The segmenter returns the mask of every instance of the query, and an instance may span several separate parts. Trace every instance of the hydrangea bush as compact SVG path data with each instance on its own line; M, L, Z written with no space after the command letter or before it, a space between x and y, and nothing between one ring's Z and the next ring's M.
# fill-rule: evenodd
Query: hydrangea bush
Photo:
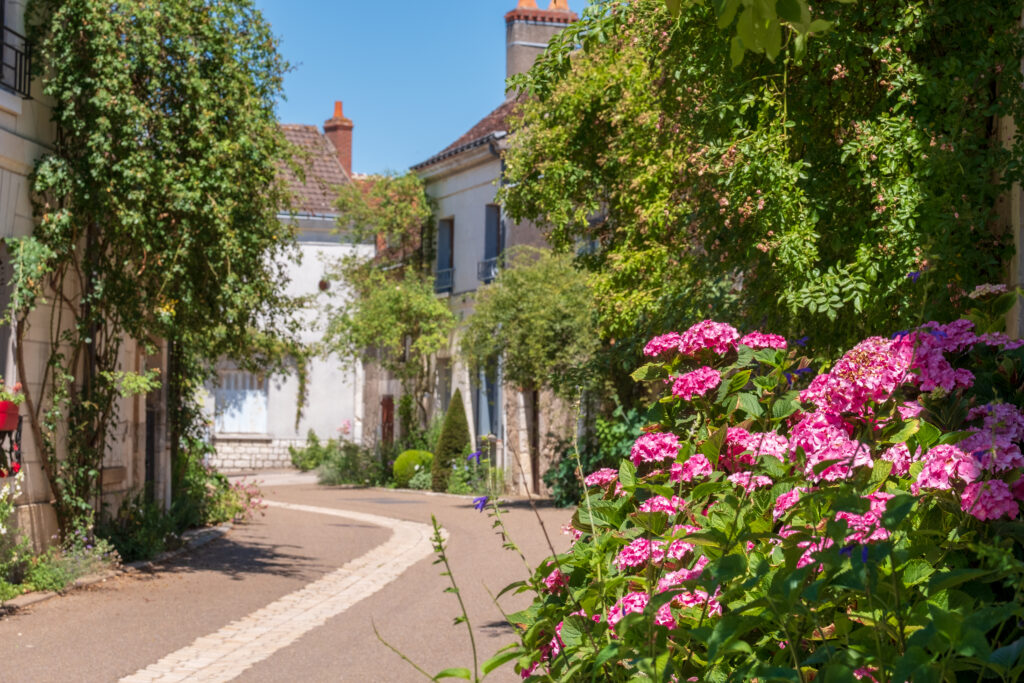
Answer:
M817 370L781 336L756 332L743 335L729 325L710 321L651 340L644 351L651 361L633 375L663 394L650 410L648 427L618 469L602 469L585 476L588 492L566 529L574 538L571 551L545 560L530 580L505 589L537 592L530 608L509 616L521 636L491 662L515 660L520 675L529 680L782 681L894 681L1021 680L1024 673L1024 524L1018 519L1024 494L1024 412L1024 351L1019 343L965 319L863 340L829 367Z

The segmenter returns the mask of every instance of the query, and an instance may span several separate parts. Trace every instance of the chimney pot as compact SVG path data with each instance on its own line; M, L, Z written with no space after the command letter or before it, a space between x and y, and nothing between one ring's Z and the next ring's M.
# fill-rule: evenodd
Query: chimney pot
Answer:
M334 116L323 123L324 134L332 144L336 152L338 160L348 175L352 176L352 158L353 122L349 119L344 117L342 101L334 101Z
M566 12L570 11L567 0L551 0L548 11L561 11Z
M517 9L538 9L538 7L535 0L519 0L518 2Z

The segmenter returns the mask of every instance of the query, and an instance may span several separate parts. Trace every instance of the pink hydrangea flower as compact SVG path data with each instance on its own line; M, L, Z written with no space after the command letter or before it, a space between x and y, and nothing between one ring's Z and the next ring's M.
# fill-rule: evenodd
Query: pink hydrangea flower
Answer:
M692 569L680 569L676 571L667 573L659 580L658 587L658 592L663 592L673 587L680 585L684 582L698 579L709 562L707 556L702 556L697 559Z
M915 344L912 369L916 372L909 377L922 391L929 392L940 387L948 392L960 387L969 387L973 385L975 375L966 369L954 369L944 355L948 352L959 352L975 344L978 340L973 331L973 322L962 318L945 326L931 321L922 326L919 331L905 338Z
M738 343L754 349L764 349L768 348L775 349L787 349L787 343L785 337L774 334L767 334L755 331L742 337Z
M750 472L738 472L728 476L728 480L734 484L741 487L748 493L758 488L767 487L772 486L773 482L771 478L763 475L754 475Z
M872 337L863 341L845 354L828 373L818 375L800 395L800 400L815 404L820 410L835 414L848 412L864 414L870 402L878 403L887 399L899 385L908 379L907 373L913 357L913 345L907 336L892 340L877 337Z
M907 402L896 407L900 415L903 420L909 420L918 417L924 408L917 403L911 402Z
M713 471L711 464L703 454L695 454L683 463L673 463L671 467L670 478L671 482L689 482L698 477L707 477L711 475Z
M671 332L666 334L655 337L646 344L643 351L644 355L651 357L656 357L669 352L678 352L682 336L675 332Z
M790 439L791 450L795 456L798 449L802 449L805 455L804 473L806 477L812 481L823 479L827 481L836 481L851 476L854 468L873 465L869 449L866 445L850 438L845 423L838 417L822 413L811 413L803 417L792 429ZM828 461L836 461L818 473L814 473L815 467Z
M776 498L776 501L773 507L773 519L778 520L799 501L801 495L807 492L809 488L803 487L796 487L790 491L782 494Z
M797 562L797 568L802 568L812 564L816 561L815 554L827 550L835 544L831 538L825 537L817 539L799 542L796 546L806 549ZM823 566L819 564L817 570L819 572L823 570Z
M550 593L559 593L564 587L568 585L569 577L558 569L556 568L544 579L544 583Z
M1024 440L1024 413L1011 404L994 403L973 408L968 415L969 420L983 419L983 425L981 429L970 430L974 433L959 443L960 448L979 457L983 468L987 470L1002 471L1020 468L1024 468L1024 457L1017 442Z
M861 544L870 542L887 540L890 535L889 531L881 526L881 519L885 512L887 503L894 495L882 492L876 492L864 497L870 502L869 511L861 515L845 511L838 511L834 517L838 520L846 520L848 526L853 533L844 540L846 544Z
M679 349L682 354L692 356L705 349L709 350L717 354L722 355L735 348L739 335L736 329L727 324L706 320L694 325L681 335Z
M952 488L953 480L958 480L968 483L975 481L981 474L979 462L955 446L944 444L933 447L925 456L924 460L925 464L916 481L912 486L912 492L917 494L921 488L948 490Z
M613 631L617 625L627 614L642 613L648 605L650 598L646 593L638 592L631 592L622 597L610 610L608 616L608 622ZM666 604L659 609L655 617L656 624L670 628L675 628L676 624L671 614L670 604Z
M859 680L868 679L874 683L879 683L874 674L877 673L877 669L872 667L862 667L857 669L853 673L854 677Z
M1013 350L1024 346L1024 340L1020 339L1011 339L1004 333L997 332L995 333L988 333L978 336L977 342L989 346L998 347L1005 350Z
M907 447L906 443L898 443L885 450L881 455L882 459L893 463L892 474L898 476L906 476L909 472L910 464L920 459L921 451L919 447L915 449L915 453L912 455Z
M673 460L678 456L680 446L677 436L671 433L651 432L642 435L636 440L631 450L631 461L638 467L645 463Z
M705 604L707 604L707 610L709 615L722 616L722 608L716 597L710 595L705 591L699 589L694 591L680 593L677 597L673 599L673 603L681 607L688 608L703 609Z
M631 542L620 551L613 563L621 571L631 568L645 566L650 563L661 564L665 556L663 545L659 542L644 538L638 538Z
M998 479L974 482L967 485L961 498L961 507L963 511L967 512L980 520L988 520L999 519L1005 515L1015 520L1019 512L1019 505L1006 482Z
M721 375L719 371L704 365L703 367L675 378L672 390L673 395L690 401L694 396L702 396L718 386L721 381Z
M976 286L974 290L968 294L968 297L972 299L977 299L984 296L988 296L994 294L999 294L1007 292L1007 286L1004 284L982 284Z
M584 482L587 487L601 486L605 486L613 482L617 481L618 475L618 471L611 468L602 468L586 476Z
M671 514L678 512L685 506L686 501L681 498L674 496L670 499L660 495L656 495L642 502L638 508L639 512L665 512Z

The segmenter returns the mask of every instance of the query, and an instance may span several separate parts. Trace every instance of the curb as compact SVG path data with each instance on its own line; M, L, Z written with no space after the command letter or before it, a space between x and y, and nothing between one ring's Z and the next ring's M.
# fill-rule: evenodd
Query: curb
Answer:
M143 560L125 564L118 568L84 576L77 579L63 592L43 591L26 593L3 603L0 608L16 610L48 600L74 590L98 584L121 575L144 570L152 570L156 564L164 562L187 551L195 549L227 534L234 527L230 521L214 527L188 530L182 534L182 545L178 548L162 553L150 560Z

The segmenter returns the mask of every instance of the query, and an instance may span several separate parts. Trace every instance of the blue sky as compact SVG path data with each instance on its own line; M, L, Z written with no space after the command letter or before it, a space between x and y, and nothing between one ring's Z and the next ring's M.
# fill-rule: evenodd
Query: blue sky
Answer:
M254 0L281 41L280 51L293 66L285 81L286 100L278 105L280 121L321 125L332 114L334 100L343 100L345 115L354 122L353 167L359 173L402 171L446 147L502 101L505 66L505 13L515 7L517 0L391 0ZM586 4L585 0L570 0L571 8L579 13ZM549 0L538 0L538 6L546 8Z

